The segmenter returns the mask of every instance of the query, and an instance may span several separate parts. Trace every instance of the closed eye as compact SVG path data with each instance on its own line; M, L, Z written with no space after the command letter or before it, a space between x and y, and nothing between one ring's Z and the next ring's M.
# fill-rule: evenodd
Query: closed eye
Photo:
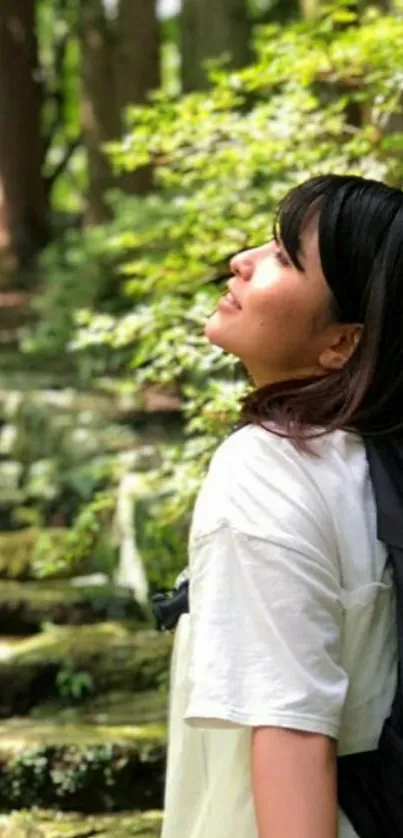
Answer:
M270 244L271 248L271 252L273 256L279 264L283 267L291 267L292 263L287 254L281 244L278 240L273 239Z

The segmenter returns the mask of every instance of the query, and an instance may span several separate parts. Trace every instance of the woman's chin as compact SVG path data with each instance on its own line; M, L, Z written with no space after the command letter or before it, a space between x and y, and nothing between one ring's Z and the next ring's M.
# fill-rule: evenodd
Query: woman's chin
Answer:
M218 311L215 311L208 319L205 324L204 329L204 334L208 341L213 344L219 346L223 346L222 341L224 337L224 330L223 325L220 321L220 315Z

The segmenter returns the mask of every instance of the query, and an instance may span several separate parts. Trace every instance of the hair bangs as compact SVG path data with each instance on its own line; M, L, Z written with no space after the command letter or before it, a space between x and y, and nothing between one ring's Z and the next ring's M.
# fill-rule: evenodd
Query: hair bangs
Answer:
M280 203L274 222L274 239L280 240L292 262L300 270L304 270L301 260L302 250L302 236L307 227L315 216L320 214L322 204L334 187L331 176L320 176L302 184L291 190Z

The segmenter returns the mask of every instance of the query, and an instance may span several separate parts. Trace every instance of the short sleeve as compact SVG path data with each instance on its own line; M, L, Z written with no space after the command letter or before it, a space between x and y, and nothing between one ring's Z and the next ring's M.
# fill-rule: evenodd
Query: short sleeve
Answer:
M190 620L191 624L190 693L185 719L189 725L203 727L258 726L279 726L320 733L337 738L348 685L348 677L341 664L340 653L343 612L337 552L330 536L329 512L297 452L290 454L290 447L272 444L274 455L253 447L227 470L227 480L222 480L223 459L213 467L220 468L220 500L206 492L197 513L203 518L203 506L216 502L216 518L208 515L209 532L196 531L191 547ZM214 478L210 474L209 490L214 489Z

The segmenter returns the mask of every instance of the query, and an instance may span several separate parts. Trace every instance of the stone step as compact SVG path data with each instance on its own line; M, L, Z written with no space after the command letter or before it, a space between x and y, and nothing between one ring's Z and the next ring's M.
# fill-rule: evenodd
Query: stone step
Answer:
M13 815L0 817L0 838L91 838L136 838L159 838L162 820L162 813L158 811L150 811L146 813L127 813L114 815L92 816L85 816L81 814L38 811L34 813L14 813Z
M39 807L88 813L115 812L130 809L143 810L161 808L163 799L166 745L166 726L164 722L144 722L140 724L114 724L112 714L107 724L61 721L55 713L50 722L16 717L0 724L0 810L30 809ZM133 700L133 720L137 712Z
M27 582L20 582L8 580L0 580L0 635L26 635L39 631L44 623L76 625L96 623L105 620L129 618L144 622L144 616L141 608L135 600L131 590L117 587L111 584L95 585L73 585L70 580Z
M166 691L154 689L137 692L121 690L116 690L96 696L89 696L78 706L62 706L60 702L49 700L31 710L28 718L38 721L47 721L56 717L58 723L67 724L91 724L127 726L132 724L139 725L147 723L166 724L167 720L168 706Z
M108 581L101 560L97 561L96 551L90 548L74 562L71 557L71 530L62 526L43 527L27 526L16 531L0 531L0 579L23 582L30 581L70 580L74 578L85 581L89 574L96 573L98 577ZM8 490L20 493L21 485L21 477L26 469L23 462L2 459L2 442L9 426L3 426L0 430L0 476L1 484L0 501L2 502ZM42 472L41 479L47 479L46 470ZM35 469L37 464L33 463L31 468ZM42 573L45 568L46 576Z
M126 622L108 622L90 626L78 626L52 627L33 637L6 645L4 639L0 648L2 655L0 662L0 717L5 718L14 715L23 715L48 699L66 704L80 704L90 696L100 696L112 691L121 690L139 692L163 687L167 684L172 643L171 637L152 630L138 630L136 624Z

